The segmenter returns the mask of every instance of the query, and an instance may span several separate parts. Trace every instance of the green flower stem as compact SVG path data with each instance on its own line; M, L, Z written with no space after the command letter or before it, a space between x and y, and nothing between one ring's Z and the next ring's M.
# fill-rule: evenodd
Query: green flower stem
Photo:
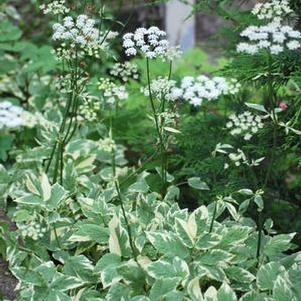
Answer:
M209 233L211 233L213 229L214 223L216 217L217 211L217 201L215 201L214 204L214 209L211 222L209 230Z
M260 260L260 255L262 238L263 222L262 211L259 211L258 214L258 232L257 249L256 253L257 263L257 264L259 268Z
M147 63L147 77L148 85L149 97L152 109L153 117L154 117L157 134L159 139L161 155L161 174L163 186L163 192L165 192L166 186L166 180L164 176L166 174L165 157L165 148L164 141L161 130L159 124L157 113L152 94L151 90L150 71L149 60L147 57L146 61Z
M122 196L119 185L118 180L116 174L116 162L115 157L116 155L115 150L112 150L112 169L114 182L115 188L117 192L118 198L121 206L122 212L126 225L129 238L129 241L133 256L136 262L138 263L137 258L138 255L135 247L130 226L126 213ZM111 133L111 137L112 139L112 135Z

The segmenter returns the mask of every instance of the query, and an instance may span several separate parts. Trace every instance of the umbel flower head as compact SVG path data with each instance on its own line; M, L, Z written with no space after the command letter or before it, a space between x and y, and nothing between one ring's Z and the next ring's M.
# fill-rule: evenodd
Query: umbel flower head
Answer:
M289 1L287 0L272 0L272 1L264 3L257 3L253 9L252 12L253 15L257 16L258 19L262 20L266 20L276 22L281 22L285 16L286 16L293 12L289 5Z
M110 75L116 78L117 78L123 82L128 82L130 79L137 80L139 79L139 74L138 67L137 65L127 61L128 62L122 63L118 63L114 64L114 65L110 71Z
M262 117L257 115L257 116L248 111L245 112L237 115L233 114L229 116L229 120L226 125L227 128L231 130L230 133L234 136L243 136L244 140L248 141L249 140L263 127Z
M237 45L237 51L240 52L250 54L252 55L257 53L262 50L265 50L274 55L281 53L286 50L295 50L301 47L300 41L301 39L301 33L298 31L287 25L282 25L276 22L275 22L262 26L250 26L245 29L240 35L248 40L248 42L242 42Z
M147 58L151 59L159 57L164 59L168 58L168 59L172 60L175 55L176 57L177 49L173 48L173 51L170 51L171 47L170 48L169 42L166 38L167 35L166 32L161 30L157 26L153 26L147 29L145 28L139 28L133 33L126 33L123 37L123 46L125 49L125 54L128 56L136 56L140 52Z
M171 92L174 87L175 87L176 83L176 81L172 80L170 80L166 77L159 77L151 81L150 86L151 93L153 97L159 100L165 99L171 101L176 100L176 99L172 97ZM149 96L149 88L144 86L141 90L145 96Z
M49 14L58 15L62 14L63 15L69 12L71 10L65 6L65 0L55 0L57 1L53 1L48 4L44 4L40 5L40 9L42 10L44 14Z
M23 117L24 111L21 107L13 105L10 101L5 101L0 103L0 129L5 128L11 128L13 129L24 125L25 124L25 120Z
M65 17L62 24L56 22L53 26L53 30L54 32L52 37L54 41L60 41L64 45L68 44L72 48L78 47L80 48L90 55L97 55L100 50L104 50L108 45L107 41L116 37L117 33L113 32L105 33L99 30L96 26L96 21L92 19L85 15L79 15L75 20L69 16Z
M190 76L184 77L181 82L180 87L176 87L171 89L170 96L173 99L181 99L187 101L191 104L195 106L200 106L203 102L205 100L209 101L218 99L222 95L229 94L229 85L224 77L214 77L211 79L204 75L202 75L195 78Z
M126 100L128 97L128 93L124 85L117 85L109 79L107 78L100 78L98 85L98 88L102 93L106 103L112 105L116 103L121 100Z

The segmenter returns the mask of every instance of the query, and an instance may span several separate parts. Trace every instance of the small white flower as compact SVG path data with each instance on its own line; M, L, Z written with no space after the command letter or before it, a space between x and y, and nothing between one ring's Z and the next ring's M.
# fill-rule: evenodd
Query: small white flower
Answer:
M139 52L143 54L146 58L151 59L159 57L162 59L167 59L171 60L178 55L174 48L169 48L169 42L165 39L166 33L163 31L159 30L159 28L154 26L147 29L145 28L140 28L136 29L134 33L128 33L123 36L123 46L125 49L126 55L130 56L134 56L139 53ZM127 52L128 48L133 48L137 51L132 50Z
M284 51L285 49L294 50L298 49L300 46L298 39L301 40L301 32L294 30L289 26L282 26L281 24L274 21L274 22L261 26L250 26L244 30L241 34L242 37L249 40L248 43L242 42L237 45L237 52L247 53L248 54L253 55L257 53L261 50L266 50L272 54L276 55Z

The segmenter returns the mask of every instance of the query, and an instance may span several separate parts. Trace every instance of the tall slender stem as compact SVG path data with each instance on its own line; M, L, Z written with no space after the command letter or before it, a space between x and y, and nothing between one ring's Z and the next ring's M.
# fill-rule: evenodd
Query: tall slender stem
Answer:
M262 218L262 213L260 210L258 213L258 232L257 249L256 253L257 263L259 267L260 257L261 249L262 233L263 224L262 226L263 221Z
M209 230L209 233L211 233L213 229L214 223L216 217L217 209L217 201L215 201L214 204L214 209L211 222Z
M163 185L163 192L164 192L166 185L166 179L164 179L165 171L165 157L164 159L165 153L165 149L164 142L160 127L156 109L152 93L151 88L150 71L149 60L147 57L146 61L147 69L147 75L148 87L149 97L152 109L153 115L155 122L156 129L158 136L160 145L161 155L161 174Z

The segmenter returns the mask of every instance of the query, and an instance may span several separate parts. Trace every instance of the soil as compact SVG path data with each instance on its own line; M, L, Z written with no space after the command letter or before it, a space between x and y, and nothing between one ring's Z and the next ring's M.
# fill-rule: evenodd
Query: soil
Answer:
M15 300L16 296L16 294L14 290L17 284L17 280L14 277L9 271L7 263L6 263L0 255L0 301L4 299L9 300ZM0 209L0 221L5 221L9 223L11 229L15 228L14 227L13 223L11 223L4 213Z

